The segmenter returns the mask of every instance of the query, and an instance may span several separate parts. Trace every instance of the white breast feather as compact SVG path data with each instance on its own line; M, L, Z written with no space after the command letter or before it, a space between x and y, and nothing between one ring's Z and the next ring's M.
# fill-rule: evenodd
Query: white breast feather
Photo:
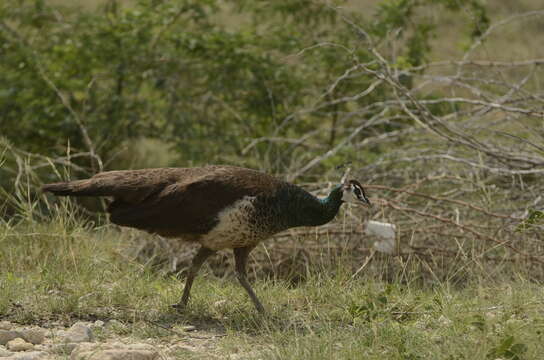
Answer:
M255 227L247 221L254 212L254 207L253 203L254 197L246 196L221 211L218 215L218 224L207 234L203 236L200 242L202 245L213 250L218 250L226 248L242 247L256 244L263 239L264 234L259 234Z

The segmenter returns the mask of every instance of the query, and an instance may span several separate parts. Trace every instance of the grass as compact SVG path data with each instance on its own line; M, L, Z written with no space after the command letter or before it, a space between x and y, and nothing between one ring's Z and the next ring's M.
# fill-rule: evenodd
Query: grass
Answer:
M158 272L124 255L131 240L127 235L110 226L95 228L78 220L77 213L67 201L49 221L22 220L18 222L2 223L0 233L0 318L25 324L46 324L53 321L68 325L78 320L115 319L125 325L114 330L117 336L139 341L158 343L182 343L187 340L180 326L191 324L201 330L217 336L211 343L194 351L179 348L178 355L187 358L225 358L225 354L237 354L238 358L294 359L537 359L544 351L544 315L541 311L542 287L521 278L514 282L510 280L474 281L460 288L446 282L424 287L419 281L410 281L411 275L415 279L419 274L403 274L403 280L380 281L368 273L352 280L351 271L340 261L330 267L320 266L310 270L310 275L296 287L285 281L256 279L255 288L269 312L267 316L258 315L246 294L232 277L216 278L205 268L195 284L189 309L183 314L175 313L170 306L180 297L183 282L174 277ZM98 340L105 340L107 336L98 332Z

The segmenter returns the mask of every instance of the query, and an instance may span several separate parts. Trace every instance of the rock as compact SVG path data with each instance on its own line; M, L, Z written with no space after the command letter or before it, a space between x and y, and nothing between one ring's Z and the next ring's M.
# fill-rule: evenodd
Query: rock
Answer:
M145 344L132 344L126 345L117 343L115 344L104 344L101 346L97 346L94 344L87 344L79 346L73 351L70 357L71 360L154 360L159 358L159 353L153 346Z
M153 360L158 358L158 352L156 351L139 350L125 349L109 349L111 350L94 351L87 353L81 353L75 356L71 356L71 360L129 360Z
M185 356L197 354L198 352L198 347L187 344L177 344L172 346L167 350L169 355L175 358L181 358L181 356Z
M3 360L46 360L50 359L47 353L46 352L36 351L31 351L33 352L28 352L18 353L8 357L4 358L1 359Z
M117 320L113 319L109 321L108 321L106 325L106 328L109 329L116 331L124 330L126 327L124 324Z
M182 330L188 332L196 331L197 330L196 326L190 325L186 325L181 327Z
M71 343L92 342L94 338L91 328L85 324L81 322L76 322L64 335L64 342Z
M23 339L33 344L40 344L44 342L45 338L45 330L41 328L37 327L32 327L34 328L26 328L20 331L21 334Z
M12 355L12 352L8 351L7 350L4 346L0 345L0 358L6 357Z
M67 334L67 331L65 330L51 330L47 335L48 338L56 339L61 338L65 338Z
M196 326L192 325L178 325L174 327L173 330L180 332L192 332L197 331L197 330Z
M96 320L93 324L93 327L100 328L104 326L105 325L104 321L100 320Z
M21 338L17 338L8 342L6 346L10 351L24 351L31 350L35 347L30 343Z
M17 338L21 338L22 334L21 333L17 331L11 330L0 329L0 345L5 345L10 341Z
M76 343L63 343L61 344L54 344L49 347L48 351L51 353L56 354L67 355L71 354L74 349L80 344Z
M76 348L72 351L72 355L79 353L85 352L89 352L97 349L101 349L102 347L106 345L107 344L99 343L91 343L87 342L89 343L81 343L77 344Z
M443 315L442 315L438 318L438 322L442 325L445 326L449 326L453 323L452 320L451 320Z
M494 312L487 312L486 314L485 312L485 316L489 319L493 319L498 315Z
M143 343L137 343L133 344L125 345L123 346L127 346L131 349L136 350L155 351L156 351L155 347L154 347L151 345Z
M0 321L0 329L5 330L11 330L13 326L13 324L11 322L7 321Z

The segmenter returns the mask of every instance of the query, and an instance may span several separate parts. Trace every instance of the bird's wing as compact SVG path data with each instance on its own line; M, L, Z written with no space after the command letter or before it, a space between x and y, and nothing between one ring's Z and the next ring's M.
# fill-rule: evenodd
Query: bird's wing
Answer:
M109 196L114 198L114 200L128 204L137 204L154 195L163 191L165 187L175 183L187 183L205 174L202 168L157 168L155 169L126 170L102 172L87 180L81 180L82 185L80 190L75 191L73 195L94 196Z
M198 174L193 172L191 176L184 174L172 175L174 181L163 182L153 187L153 191L145 191L145 196L132 197L125 195L133 192L124 192L124 196L114 196L114 201L110 206L111 221L120 225L132 227L167 236L174 236L184 234L205 234L217 224L219 212L245 196L256 196L263 193L275 191L282 182L268 175L251 170L238 168L217 168Z
M202 176L203 168L159 168L153 169L111 171L99 173L88 179L48 184L43 186L43 191L48 191L59 196L107 196L126 203L133 204L139 203L154 193L161 191L166 186L173 183L183 181L190 182L192 178Z

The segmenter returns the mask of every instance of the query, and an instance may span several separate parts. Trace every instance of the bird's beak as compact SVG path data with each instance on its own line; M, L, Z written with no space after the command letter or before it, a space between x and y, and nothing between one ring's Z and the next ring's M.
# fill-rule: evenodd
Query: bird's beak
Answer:
M367 197L363 195L363 197L359 199L363 205L367 206L368 207L372 207L372 203L370 201Z

